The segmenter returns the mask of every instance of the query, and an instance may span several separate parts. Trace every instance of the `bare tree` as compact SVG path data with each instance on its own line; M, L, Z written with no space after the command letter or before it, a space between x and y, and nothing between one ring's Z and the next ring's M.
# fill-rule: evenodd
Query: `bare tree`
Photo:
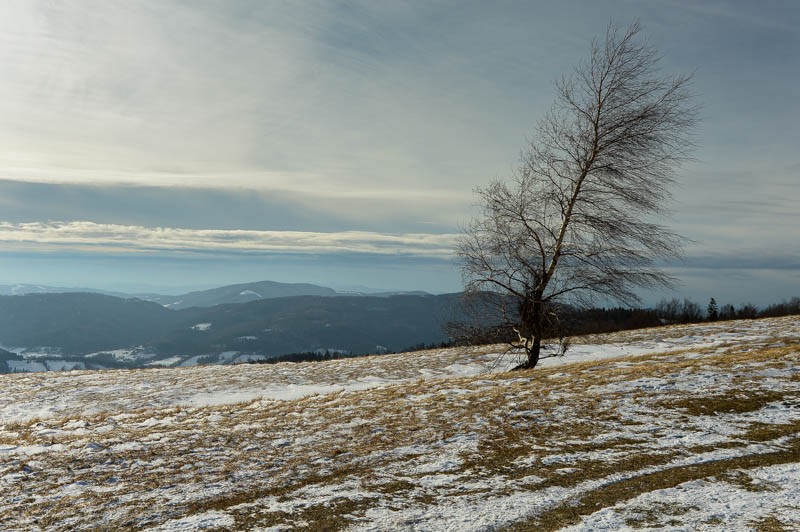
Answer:
M534 368L540 359L543 337L557 320L559 304L586 305L598 297L629 305L639 302L638 289L672 284L673 279L656 267L658 260L679 256L683 239L656 222L658 216L665 214L677 167L688 157L693 145L690 134L698 115L688 87L691 76L661 76L657 69L660 57L640 32L638 20L623 30L610 24L603 41L593 40L589 59L556 83L557 96L551 111L537 124L534 137L522 153L520 167L507 182L499 180L478 191L483 215L470 223L461 236L457 248L467 293L495 292L505 321L512 326L518 339L514 345L525 350L526 361L521 367Z

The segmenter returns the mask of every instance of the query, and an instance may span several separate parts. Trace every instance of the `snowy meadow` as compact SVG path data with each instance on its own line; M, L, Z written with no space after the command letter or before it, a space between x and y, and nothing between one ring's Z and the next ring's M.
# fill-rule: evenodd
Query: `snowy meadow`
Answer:
M499 346L445 349L323 362L0 375L0 529L37 530L113 529L196 530L200 529L507 530L617 530L621 528L736 529L800 528L800 318L794 317L666 327L572 339L572 348L564 357L547 358L533 371L507 372L518 360Z

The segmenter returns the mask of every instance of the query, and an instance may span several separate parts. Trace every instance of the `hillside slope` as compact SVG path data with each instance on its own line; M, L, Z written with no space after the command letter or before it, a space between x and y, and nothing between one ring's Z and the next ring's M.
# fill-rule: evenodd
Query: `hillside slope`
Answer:
M784 318L662 328L577 339L570 355L544 360L541 367L529 372L502 372L516 360L507 356L497 362L498 347L440 350L310 364L188 368L0 376L0 492L0 528L74 529L82 527L176 529L243 529L272 526L299 529L552 530L566 527L587 530L651 527L741 529L800 525L800 318Z
M399 350L421 343L439 343L447 339L441 326L447 321L459 318L458 295L328 296L304 296L261 299L244 303L171 310L152 302L88 293L0 296L0 346L21 354L24 360L13 367L18 371L44 371L48 369L71 369L132 368L155 364L168 365L207 363L225 363L245 359L264 359L292 353L330 350L357 355ZM8 369L0 366L0 373Z
M330 288L304 283L283 283L271 281L259 281L261 282L244 283L224 286L206 290L192 292L176 296L155 296L148 299L175 310L193 307L210 307L222 304L243 303L257 300L298 296L334 296L338 293Z
M105 349L138 345L147 338L160 337L181 323L179 315L155 303L134 299L125 299L94 293L58 293L54 294L31 294L19 296L0 296L0 340L8 346L21 346L32 347L49 346L67 354L80 354Z
M458 294L433 296L408 296L398 295L389 297L361 296L318 297L313 296L267 299L242 304L224 305L206 309L195 308L179 311L184 325L151 344L160 353L183 356L207 353L211 345L222 351L232 350L277 355L322 349L336 349L355 354L375 353L385 349L396 351L418 343L437 343L447 339L442 327L445 322L458 317ZM193 326L199 323L208 324L199 331Z

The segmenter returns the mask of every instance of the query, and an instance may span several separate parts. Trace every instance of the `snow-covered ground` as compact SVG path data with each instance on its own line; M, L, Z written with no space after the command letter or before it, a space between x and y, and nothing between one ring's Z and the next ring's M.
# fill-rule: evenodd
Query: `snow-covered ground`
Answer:
M156 354L148 352L142 345L134 348L110 350L91 353L84 355L87 358L93 358L102 355L108 355L119 361L131 361L144 360L156 357Z
M736 529L779 524L789 528L800 527L800 323L799 317L661 328L576 339L566 357L544 359L534 372L505 372L518 361L498 346L437 350L315 363L184 367L131 370L0 375L0 529L152 528L156 529L253 528L483 530L512 525L527 529L617 530L628 527L672 527L676 529Z

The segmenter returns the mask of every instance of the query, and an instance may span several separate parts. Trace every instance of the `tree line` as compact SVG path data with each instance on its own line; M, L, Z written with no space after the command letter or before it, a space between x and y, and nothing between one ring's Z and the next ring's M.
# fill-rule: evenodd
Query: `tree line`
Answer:
M652 308L606 307L591 308L563 305L544 311L551 317L542 329L543 339L558 340L564 352L568 347L568 337L679 324L800 315L800 296L761 308L749 302L736 306L730 304L719 305L713 296L705 307L688 298L663 299ZM446 346L480 345L502 343L516 346L517 334L514 326L505 321L504 317L487 318L487 309L494 305L487 305L480 311L482 319L469 322L450 322L445 325L445 330L450 339ZM427 348L439 346L421 346Z
M654 311L663 324L678 323L693 323L705 321L719 321L739 319L749 319L795 315L800 314L800 297L794 297L787 301L771 304L762 309L751 303L746 303L736 307L731 304L718 305L716 299L711 297L705 309L695 302L689 299L679 300L674 298L670 300L662 299L656 306Z
M749 302L735 306L731 304L718 305L716 299L712 297L705 308L689 298L663 299L651 308L600 307L596 308L563 307L558 310L558 322L550 322L543 332L544 338L561 340L561 345L568 345L568 337L631 330L677 324L681 324L800 315L800 296L761 308ZM468 345L513 344L517 338L514 328L501 320L488 325L483 320L471 322L449 322L443 325L449 339L442 342L413 344L399 351L408 352L456 347ZM283 362L318 362L350 358L357 356L340 350L315 350L288 354L262 359L247 360L247 364L273 364ZM395 351L383 350L375 354L391 354Z

